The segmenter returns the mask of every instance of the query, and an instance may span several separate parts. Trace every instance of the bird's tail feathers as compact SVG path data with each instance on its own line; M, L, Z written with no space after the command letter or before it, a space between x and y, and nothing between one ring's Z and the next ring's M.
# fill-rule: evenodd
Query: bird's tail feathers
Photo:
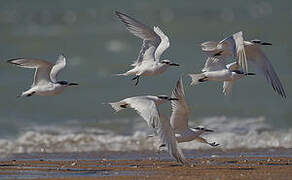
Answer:
M196 85L200 83L201 82L207 81L207 79L205 75L203 74L189 74L189 75L192 79L191 86L194 85Z

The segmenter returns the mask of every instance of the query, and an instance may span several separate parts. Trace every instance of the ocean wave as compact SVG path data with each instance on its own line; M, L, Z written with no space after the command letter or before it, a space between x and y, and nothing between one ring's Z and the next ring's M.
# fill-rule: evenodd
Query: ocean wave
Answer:
M156 150L160 142L158 138L150 138L147 136L150 132L145 131L141 128L135 129L132 135L125 135L117 134L111 131L107 131L95 128L76 129L65 127L55 127L39 126L27 130L17 137L13 139L0 139L0 154L5 155L15 153L48 152L71 152L94 151L127 151L132 150L136 151L143 150ZM203 136L211 142L216 142L220 144L219 148L226 149L245 148L249 149L256 148L277 148L281 147L288 148L292 148L292 129L280 130L272 129L265 121L265 117L249 118L242 119L238 118L229 118L222 116L224 117L213 117L201 119L201 124L216 131ZM184 149L204 149L213 148L213 147L195 141L179 144Z

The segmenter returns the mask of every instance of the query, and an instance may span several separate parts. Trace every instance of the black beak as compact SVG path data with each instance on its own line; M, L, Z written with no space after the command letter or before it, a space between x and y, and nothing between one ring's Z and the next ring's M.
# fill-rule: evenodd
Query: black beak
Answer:
M69 86L80 85L78 83L70 83L68 84Z
M171 66L181 66L179 64L173 63L168 64Z
M205 132L214 132L214 130L209 129L205 129Z
M264 42L262 42L261 45L272 45L272 43Z
M244 75L256 75L256 73L247 73Z
M180 100L177 98L168 98L168 100L171 100L169 101L174 100Z

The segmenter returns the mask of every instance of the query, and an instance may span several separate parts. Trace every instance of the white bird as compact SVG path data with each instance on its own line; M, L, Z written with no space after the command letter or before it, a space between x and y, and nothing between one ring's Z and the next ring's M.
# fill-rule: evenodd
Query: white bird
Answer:
M160 138L160 141L167 146L169 154L179 162L185 165L189 165L189 162L185 158L182 152L177 145L175 134L170 124L169 119L160 113L159 114L158 106L168 101L179 100L176 98L171 98L165 95L161 95L159 96L140 96L127 98L120 101L119 102L109 103L116 112L117 112L125 108L132 108L136 110L142 117L147 123L150 128L155 128Z
M259 72L264 75L267 81L273 88L275 92L276 92L284 98L286 98L286 94L282 84L280 80L271 63L260 48L263 45L272 45L271 43L263 42L259 40L243 41L242 32L239 32L228 38L222 41L218 42L211 41L205 42L201 44L202 50L208 53L209 55L219 57L217 56L221 56L224 58L237 57L237 63L241 66L244 73L248 73L248 62L255 65ZM217 48L221 46L221 43L223 48Z
M179 99L175 101L171 101L172 111L171 117L170 119L170 123L176 135L176 139L178 143L185 142L193 141L194 140L213 146L217 146L220 145L214 142L212 144L202 137L200 136L205 132L213 132L213 130L208 129L201 126L194 128L190 128L188 124L189 119L190 115L190 111L186 101L185 96L182 80L182 77L180 77L176 85L176 86L172 92L172 98Z
M66 63L66 58L62 55L60 55L57 60L55 65L54 65L49 62L44 60L36 59L18 58L9 60L6 62L25 68L35 68L36 70L35 69L34 79L30 89L24 92L20 95L17 97L26 96L30 96L34 94L42 96L46 96L55 95L60 93L67 87L75 85L79 85L76 83L69 83L66 81L57 81L56 77L60 71L61 70L65 67Z
M116 11L115 13L126 26L129 31L134 35L144 40L138 57L136 61L130 65L134 67L134 68L122 74L116 74L118 75L127 76L132 75L136 75L132 80L136 80L136 86L139 82L140 76L152 76L160 74L166 71L169 66L179 66L179 64L173 63L169 60L161 60L160 62L160 57L162 54L170 45L168 37L161 31L159 27L155 27L152 29L142 23L127 15Z
M224 82L223 85L223 94L228 95L231 91L232 86L234 81L248 75L255 75L255 73L243 73L245 72L239 70L238 62L234 62L226 65L225 62L225 57L219 56L215 56L217 57L208 57L202 70L202 73L198 74L189 74L189 75L192 79L191 85L195 85L201 83L199 82L211 81L215 81Z

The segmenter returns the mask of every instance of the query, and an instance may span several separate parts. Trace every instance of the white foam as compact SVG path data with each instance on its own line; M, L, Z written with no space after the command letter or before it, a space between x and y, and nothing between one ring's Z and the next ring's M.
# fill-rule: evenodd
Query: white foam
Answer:
M142 150L152 150L157 149L159 142L158 138L147 138L147 132L139 128L131 135L124 135L116 134L110 131L106 131L94 128L78 129L74 128L68 129L68 127L55 127L39 126L25 131L18 137L14 139L0 139L0 154L5 155L11 153L49 152L69 152L92 151L124 151L133 150L137 151ZM292 129L282 130L274 130L266 123L263 117L243 119L220 117L203 118L200 124L216 131L214 133L210 133L204 136L206 138L211 142L215 141L220 144L219 148L225 149L244 148L273 148L277 147L292 148ZM179 145L185 149L207 149L213 147L194 141L193 142L183 143Z

